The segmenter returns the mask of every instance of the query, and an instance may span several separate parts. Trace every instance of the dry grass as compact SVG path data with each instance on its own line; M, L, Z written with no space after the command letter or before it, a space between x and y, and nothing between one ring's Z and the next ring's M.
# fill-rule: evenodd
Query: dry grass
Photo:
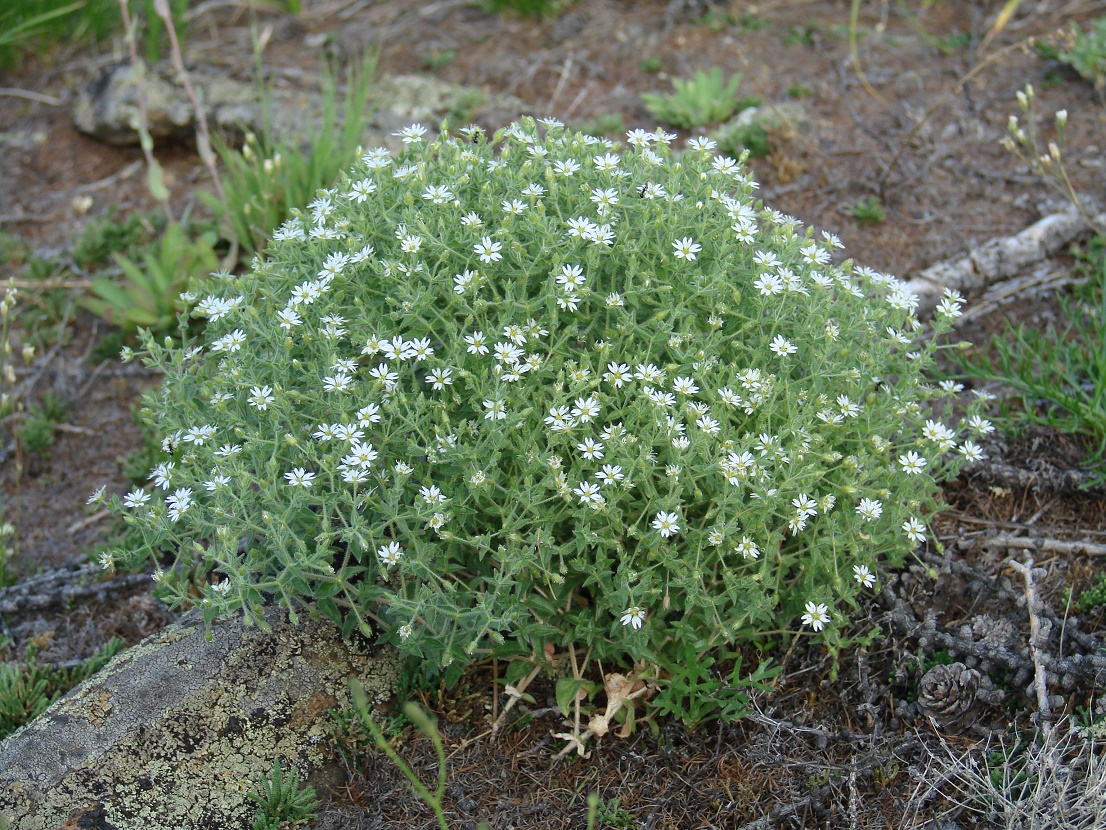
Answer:
M1106 758L1099 743L1072 730L1063 734L1057 729L1011 744L1008 736L961 752L942 739L943 755L932 752L920 785L931 793L940 792L948 802L947 816L966 812L975 814L989 826L1010 830L1100 830L1106 826Z

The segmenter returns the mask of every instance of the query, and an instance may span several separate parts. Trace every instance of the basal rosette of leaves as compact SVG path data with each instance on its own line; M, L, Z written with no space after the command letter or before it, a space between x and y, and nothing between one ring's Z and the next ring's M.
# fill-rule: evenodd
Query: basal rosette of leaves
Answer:
M699 652L801 630L837 644L851 613L872 594L880 569L897 565L925 536L924 518L936 507L936 482L978 453L966 423L948 427L937 418L953 391L929 386L922 376L936 347L913 315L914 300L895 279L833 260L838 242L756 202L756 184L738 161L716 155L705 138L676 155L670 134L630 131L625 147L528 120L487 140L476 130L430 138L418 126L403 130L403 153L369 150L347 175L277 232L272 245L245 276L215 275L193 312L208 319L202 337L165 345L145 337L145 359L165 370L165 386L147 399L146 417L162 430L174 459L151 472L151 487L110 501L155 551L175 550L177 566L156 575L169 602L199 601L208 619L237 610L259 622L262 603L309 604L347 628L373 626L404 652L442 667L489 654L541 656L547 642L613 665L672 666L685 663L689 644ZM960 303L949 297L934 325L945 332Z

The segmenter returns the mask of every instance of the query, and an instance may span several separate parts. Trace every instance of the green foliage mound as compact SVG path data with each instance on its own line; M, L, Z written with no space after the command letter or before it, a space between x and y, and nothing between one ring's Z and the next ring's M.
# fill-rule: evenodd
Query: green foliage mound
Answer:
M165 371L165 387L147 398L144 418L161 428L174 458L151 471L152 488L109 500L154 550L175 550L178 566L155 575L170 603L200 602L207 617L242 611L260 624L263 603L310 604L348 629L372 627L407 654L451 671L487 654L544 659L547 644L654 677L662 691L676 668L688 688L708 679L710 660L687 666L687 657L803 630L837 647L850 615L870 596L880 567L897 565L925 536L924 517L935 508L935 476L950 475L979 448L936 418L952 387L930 388L922 377L936 347L913 316L914 298L893 278L832 260L838 242L762 205L743 166L698 138L681 157L670 150L671 134L631 130L626 147L529 119L487 140L476 128L428 139L418 125L404 130L404 151L369 150L342 179L284 225L248 274L215 276L193 313L208 319L201 337L163 344L144 336L144 358ZM946 331L960 303L947 297L935 326Z

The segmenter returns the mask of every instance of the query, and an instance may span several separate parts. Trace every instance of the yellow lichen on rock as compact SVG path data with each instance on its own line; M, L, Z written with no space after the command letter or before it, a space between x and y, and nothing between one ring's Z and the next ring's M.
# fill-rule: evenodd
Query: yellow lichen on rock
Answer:
M243 626L240 619L215 622L209 642L198 617L191 614L123 654L0 745L0 811L17 830L54 830L72 817L95 811L100 817L97 827L125 830L178 830L182 828L250 826L257 807L248 797L276 757L307 772L326 765L323 751L331 707L348 704L349 678L358 676L371 694L388 695L396 677L398 657L392 650L375 650L366 640L344 641L333 624L301 615L299 625L292 625L278 608L266 614L271 633Z

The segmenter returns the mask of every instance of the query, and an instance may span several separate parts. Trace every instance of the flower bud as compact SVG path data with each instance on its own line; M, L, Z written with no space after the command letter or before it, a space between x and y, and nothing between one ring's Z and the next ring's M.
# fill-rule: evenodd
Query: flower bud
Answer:
M21 354L25 362L30 362L33 360L35 353L35 349L33 345L27 344L22 347Z
M1049 154L1055 161L1059 162L1061 158L1061 154L1058 145L1054 142L1049 142L1048 148Z
M1061 130L1065 128L1068 118L1068 114L1066 109L1061 109L1056 112L1055 117L1055 121L1057 128Z

